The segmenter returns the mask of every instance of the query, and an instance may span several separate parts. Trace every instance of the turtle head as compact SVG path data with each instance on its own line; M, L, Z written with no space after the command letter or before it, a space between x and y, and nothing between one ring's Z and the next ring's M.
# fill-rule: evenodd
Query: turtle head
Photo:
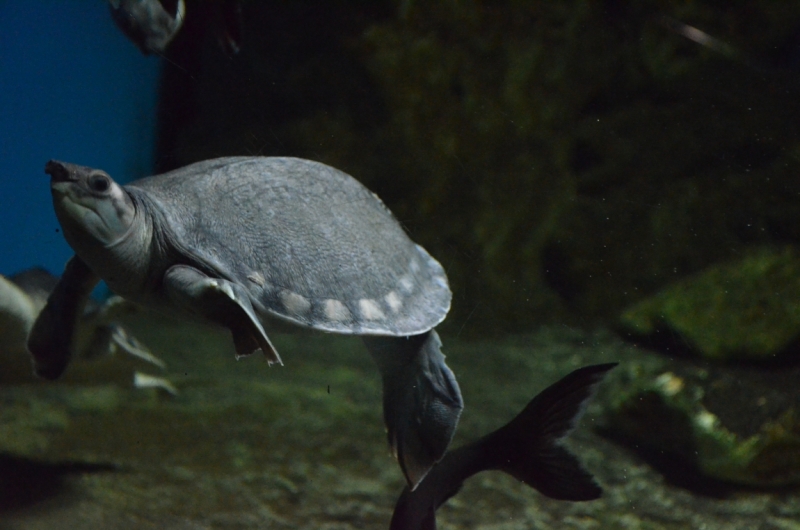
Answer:
M73 248L96 242L107 248L121 241L130 231L135 219L135 207L127 192L120 186L105 172L87 167L51 160L46 164L45 172L51 176L51 190L56 214L68 241Z

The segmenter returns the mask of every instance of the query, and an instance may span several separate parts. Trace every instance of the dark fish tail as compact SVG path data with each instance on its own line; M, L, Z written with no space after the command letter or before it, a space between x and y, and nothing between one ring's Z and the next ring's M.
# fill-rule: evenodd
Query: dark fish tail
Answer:
M448 452L413 492L406 487L397 502L389 530L436 530L435 510L459 491L466 479L482 471L501 470L554 499L577 501L593 500L601 496L601 490L589 473L582 468L577 458L559 444L577 425L599 382L617 363L588 366L574 371L539 394L508 424L476 441Z
M511 475L549 497L560 500L583 501L599 498L602 492L590 474L582 468L577 458L559 444L577 425L585 410L588 400L593 396L596 387L607 371L615 367L617 362L584 367L574 371L536 396L511 422L479 441L489 461L485 463L488 469L498 469Z
M234 55L240 52L242 44L243 21L242 12L242 8L240 0L222 0L217 8L218 12L215 17L216 23L215 31L218 43L225 53L229 55Z

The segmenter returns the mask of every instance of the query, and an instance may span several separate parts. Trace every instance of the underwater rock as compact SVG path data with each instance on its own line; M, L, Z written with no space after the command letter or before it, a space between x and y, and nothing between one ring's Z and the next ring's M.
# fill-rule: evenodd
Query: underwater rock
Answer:
M712 359L746 358L756 360L772 360L786 350L800 335L800 257L794 249L787 248L780 251L765 249L753 252L739 260L713 266L698 274L677 282L626 310L621 317L622 326L636 335L657 340L656 334L674 332L694 350L705 358Z
M611 383L615 388L607 393L604 433L639 452L670 480L690 488L718 490L732 484L761 488L776 488L800 485L800 391L796 383L800 378L800 368L769 371L724 367L699 368L684 362L678 364L665 362L653 364L630 363L618 370L622 375Z

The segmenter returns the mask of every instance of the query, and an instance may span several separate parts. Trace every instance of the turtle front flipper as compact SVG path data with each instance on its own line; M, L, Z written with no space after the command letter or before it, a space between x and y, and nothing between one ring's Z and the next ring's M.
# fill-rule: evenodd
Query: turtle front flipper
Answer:
M226 327L231 331L238 356L247 356L260 348L270 364L275 363L283 364L280 357L268 337L254 310L247 294L241 286L223 279L211 278L194 268L186 265L177 265L168 269L164 277L164 284L167 294L171 301L187 312L198 315L207 320Z
M412 490L419 484L428 472L444 455L454 434L463 406L463 400L454 374L446 364L440 349L441 341L434 329L422 334L408 337L363 337L365 344L378 365L383 381L383 395L384 417L390 445Z
M49 297L45 306L38 316L28 337L27 347L33 358L35 371L38 376L52 380L62 375L71 358L77 323L83 312L89 296L100 279L79 257L73 256L67 264L64 273Z

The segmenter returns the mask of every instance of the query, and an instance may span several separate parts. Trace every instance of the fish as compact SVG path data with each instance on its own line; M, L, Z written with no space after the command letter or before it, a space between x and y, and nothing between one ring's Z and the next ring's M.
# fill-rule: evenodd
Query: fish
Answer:
M153 54L162 55L183 24L185 16L185 5L184 0L108 0L110 12L113 20L124 34L146 55Z
M497 470L507 473L549 498L568 501L588 501L598 499L602 494L602 490L593 477L561 443L576 427L585 411L586 407L606 373L619 363L605 363L579 368L544 390L531 400L521 412L507 424L475 441L447 453L414 490L406 486L397 501L389 530L436 530L436 510L449 499L457 494L467 479L482 471Z
M186 8L184 0L108 0L112 19L126 36L146 55L154 54L162 56L171 42L182 28L186 15ZM242 45L242 30L243 20L240 0L212 0L204 2L197 1L192 4L192 23L197 22L197 26L210 28L223 52L230 56L238 54ZM195 38L206 30L192 32Z
M243 21L241 4L239 0L217 0L213 4L217 11L212 14L214 20L213 29L217 42L224 53L230 56L238 54L242 46L242 29Z
M774 75L788 72L796 75L800 67L800 29L797 25L784 37L776 42L769 54L744 51L695 27L663 14L657 20L661 26L685 38L713 51L726 59L740 64L755 72L762 74Z

